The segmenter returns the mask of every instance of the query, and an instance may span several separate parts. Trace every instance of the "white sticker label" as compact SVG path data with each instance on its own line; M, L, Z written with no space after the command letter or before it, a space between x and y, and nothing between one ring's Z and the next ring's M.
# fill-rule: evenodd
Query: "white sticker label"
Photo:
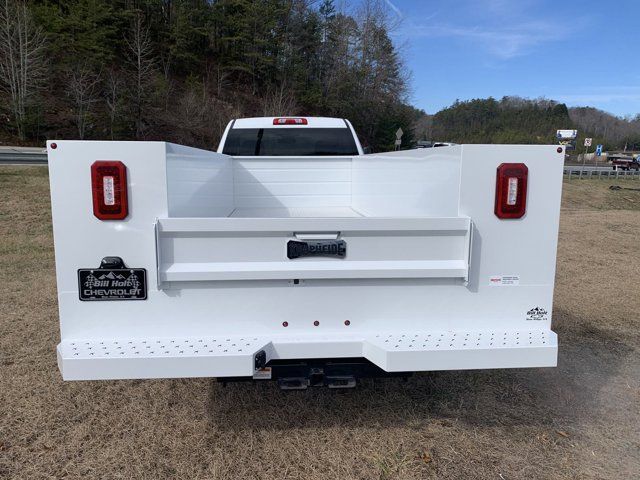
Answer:
M272 368L270 367L265 367L263 368L255 371L253 375L253 379L268 380L272 378Z
M517 200L518 184L518 179L514 177L510 177L508 180L508 192L507 205L513 206L516 205Z
M519 275L499 275L497 276L491 276L489 279L489 284L493 286L515 286L519 285L520 279Z
M115 199L114 176L104 176L103 179L103 185L104 205L111 206L115 205Z

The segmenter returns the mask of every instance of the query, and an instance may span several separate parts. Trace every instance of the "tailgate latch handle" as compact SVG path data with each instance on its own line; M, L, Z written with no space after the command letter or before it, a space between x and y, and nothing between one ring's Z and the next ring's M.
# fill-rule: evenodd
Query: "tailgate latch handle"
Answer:
M344 258L346 255L346 242L343 240L314 240L302 241L290 240L287 244L287 257L290 259L294 259L307 256L320 256Z

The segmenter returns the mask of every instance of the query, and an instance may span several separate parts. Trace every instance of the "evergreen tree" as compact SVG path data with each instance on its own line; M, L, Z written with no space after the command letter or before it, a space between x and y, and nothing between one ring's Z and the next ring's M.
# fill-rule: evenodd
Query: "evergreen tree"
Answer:
M46 35L47 52L52 68L40 102L44 123L42 127L43 136L54 135L59 138L162 139L210 147L214 146L229 119L233 117L270 114L329 115L351 119L364 142L378 150L392 148L396 129L401 126L409 139L416 111L407 105L405 69L388 32L384 3L380 0L360 0L362 7L353 14L338 11L334 0L208 0L27 0L35 25ZM5 136L12 134L11 125L1 130Z

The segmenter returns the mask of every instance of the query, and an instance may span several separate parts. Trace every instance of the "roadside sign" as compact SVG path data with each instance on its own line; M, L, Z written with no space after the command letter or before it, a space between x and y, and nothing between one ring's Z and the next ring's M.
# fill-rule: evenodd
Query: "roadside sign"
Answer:
M558 140L572 140L576 138L577 136L577 130L566 130L560 129L558 130L557 131L556 136Z
M396 139L395 141L395 145L398 146L402 145L401 144L401 140L400 139Z
M592 138L585 138L584 145L586 147L590 147L592 144Z
M598 144L596 147L596 156L601 156L602 154L603 146L602 144Z

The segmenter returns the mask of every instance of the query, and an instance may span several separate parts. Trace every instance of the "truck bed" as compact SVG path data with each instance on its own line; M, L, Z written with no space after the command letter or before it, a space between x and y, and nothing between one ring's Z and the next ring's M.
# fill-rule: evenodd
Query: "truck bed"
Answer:
M363 358L389 372L450 369L555 366L558 338L550 331L563 159L556 146L508 146L466 145L348 157L239 158L160 142L89 142L57 141L55 150L48 144L61 332L58 360L64 379L148 378L209 376L224 377L253 376L262 354L266 361L308 358ZM82 301L79 271L106 272L99 267L105 257L121 257L126 269L146 272L146 296L137 300ZM129 213L124 220L101 221L92 214L91 164L104 159L121 161L127 168ZM526 216L518 219L500 219L495 214L497 166L512 162L526 163L529 173ZM346 255L288 257L289 243L328 241L342 241Z

